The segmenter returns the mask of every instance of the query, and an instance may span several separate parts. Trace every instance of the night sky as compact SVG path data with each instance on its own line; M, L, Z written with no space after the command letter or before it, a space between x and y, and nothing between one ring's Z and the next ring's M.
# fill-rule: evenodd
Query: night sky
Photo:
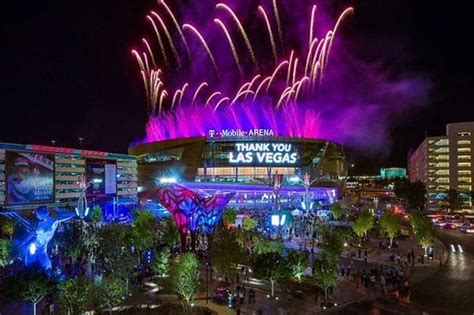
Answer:
M0 24L0 32L2 44L0 63L0 142L47 144L54 138L58 146L77 147L79 136L85 137L84 148L124 153L129 143L144 136L146 117L145 100L135 63L129 52L142 35L149 32L143 17L156 5L153 1L129 0L79 2L57 1L30 2L10 1L2 4L3 15ZM368 156L356 148L348 148L349 160L356 162L356 173L374 173L380 166L405 166L408 149L418 146L425 134L438 135L444 133L445 123L474 120L472 96L473 79L471 70L473 63L472 29L470 11L457 5L421 0L417 1L401 0L395 1L365 0L353 2L357 14L348 22L346 34L366 47L367 57L391 66L395 71L424 73L431 81L431 91L425 106L421 109L407 110L404 116L390 122L391 135L387 147L379 149L377 154Z

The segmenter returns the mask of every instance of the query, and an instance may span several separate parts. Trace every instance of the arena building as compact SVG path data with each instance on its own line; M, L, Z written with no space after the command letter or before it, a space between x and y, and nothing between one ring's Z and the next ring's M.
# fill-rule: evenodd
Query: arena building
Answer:
M347 168L344 151L341 145L327 140L274 136L266 130L253 130L246 132L220 132L210 131L207 137L193 137L152 142L134 145L129 148L129 153L138 158L138 191L148 191L158 183L178 182L190 188L207 192L222 191L232 191L238 193L230 203L236 205L248 205L269 204L264 202L272 193L271 180L274 174L282 175L281 199L283 204L299 204L304 193L309 191L315 200L330 202L341 192L347 173ZM311 187L305 189L303 181L304 174L309 174L311 181Z

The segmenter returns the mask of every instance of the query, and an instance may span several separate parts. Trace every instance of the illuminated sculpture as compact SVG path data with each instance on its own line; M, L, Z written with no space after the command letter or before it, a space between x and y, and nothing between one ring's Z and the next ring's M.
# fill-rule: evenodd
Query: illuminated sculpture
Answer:
M79 176L79 181L80 195L78 199L77 207L75 208L76 212L77 215L82 219L83 219L87 216L89 212L89 208L87 204L86 192L88 188L90 185L90 183L87 183L86 178L84 175L80 175L82 176Z
M235 193L225 194L218 194L212 197L204 197L193 191L177 184L159 185L156 191L158 199L163 206L170 211L176 224L181 237L181 245L183 250L185 246L187 232L191 232L192 244L191 246L194 250L195 234L200 226L205 233L210 234L222 217L222 213L224 208Z
M59 224L72 218L76 215L76 213L65 210L56 209L56 217L51 217L48 209L46 206L38 207L35 212L39 221L35 229L27 238L22 249L24 253L24 261L27 266L37 262L45 269L51 269L51 262L47 252L48 244L53 237L56 230Z

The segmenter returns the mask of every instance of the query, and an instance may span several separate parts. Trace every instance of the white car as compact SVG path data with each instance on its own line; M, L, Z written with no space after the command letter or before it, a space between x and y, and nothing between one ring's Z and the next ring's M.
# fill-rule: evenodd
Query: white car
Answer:
M447 223L444 221L436 221L434 224L435 226L444 227Z
M460 229L461 232L465 233L474 234L474 226L462 226Z

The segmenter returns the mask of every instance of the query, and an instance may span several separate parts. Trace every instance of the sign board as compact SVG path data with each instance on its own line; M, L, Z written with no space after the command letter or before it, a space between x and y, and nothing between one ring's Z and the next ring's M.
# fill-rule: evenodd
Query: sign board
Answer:
M208 131L209 138L220 137L271 137L275 136L275 134L272 129L263 129L255 128L253 129L228 129L216 130L212 129Z
M298 149L297 144L293 143L277 142L236 142L233 151L228 153L228 164L235 165L271 166L295 166L299 164L300 160L300 153Z
M8 205L48 202L54 202L54 155L50 154L44 154L20 152L15 152L7 151L6 155L7 201Z

